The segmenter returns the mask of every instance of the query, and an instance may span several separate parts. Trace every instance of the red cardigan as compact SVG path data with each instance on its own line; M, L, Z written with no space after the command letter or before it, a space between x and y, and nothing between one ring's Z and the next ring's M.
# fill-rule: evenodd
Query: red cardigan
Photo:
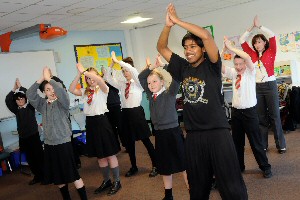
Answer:
M260 58L260 60L263 64L266 69L267 73L269 77L273 75L274 75L274 65L276 54L277 47L276 46L276 40L274 35L273 37L269 38L269 42L270 46L269 47L263 54ZM248 53L251 58L253 63L255 63L259 58L256 52L251 48L250 47L247 42L243 42L245 43L241 44L242 47L245 52Z

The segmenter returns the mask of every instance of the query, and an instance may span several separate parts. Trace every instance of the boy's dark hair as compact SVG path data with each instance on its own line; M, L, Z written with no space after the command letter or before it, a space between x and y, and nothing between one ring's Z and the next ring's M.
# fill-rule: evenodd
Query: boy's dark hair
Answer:
M195 42L198 46L202 48L203 46L204 48L204 45L202 39L195 35L189 32L183 37L182 42L182 46L184 47L186 39L187 40L191 40L195 41Z
M26 103L27 102L27 98L25 93L22 91L23 92L20 91L16 93L13 95L13 97L14 101L18 100L20 98L25 98Z
M238 58L242 58L240 56L236 54L234 57L234 59Z
M134 67L134 65L133 61L131 57L127 57L122 60L122 61L129 64L133 67Z
M49 82L45 80L40 84L39 89L41 92L44 92L45 86L48 82L49 84Z

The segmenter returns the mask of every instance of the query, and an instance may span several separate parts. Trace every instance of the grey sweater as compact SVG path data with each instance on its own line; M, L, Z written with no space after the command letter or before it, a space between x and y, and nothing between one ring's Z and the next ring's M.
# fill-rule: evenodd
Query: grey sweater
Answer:
M53 87L56 95L58 99L52 103L48 104L46 99L39 96L36 90L39 88L39 84L35 82L27 91L26 94L29 101L33 107L42 114L42 121L44 136L44 143L50 145L56 145L65 143L71 141L71 137L72 131L70 122L68 118L69 116L69 106L70 102L68 93L66 91L62 86L62 84L55 81L51 79L50 83Z
M156 130L163 130L176 127L179 126L178 121L178 117L177 112L175 106L176 100L176 96L178 92L180 85L178 82L173 79L171 84L169 88L156 97L156 102L155 100L154 102L152 97L153 93L149 90L147 80L148 75L152 72L148 69L144 69L139 75L139 80L149 99L150 111L151 120L154 126L155 131Z

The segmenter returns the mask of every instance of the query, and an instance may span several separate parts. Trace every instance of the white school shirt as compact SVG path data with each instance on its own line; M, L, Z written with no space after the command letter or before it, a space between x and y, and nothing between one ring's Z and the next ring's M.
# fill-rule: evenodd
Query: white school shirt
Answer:
M83 111L86 116L92 116L101 115L108 111L107 106L107 99L108 93L105 93L100 89L96 92L93 94L93 98L91 103L90 106L87 102L88 96L84 94L85 90L86 89L81 89L84 105ZM107 86L106 86L108 90L109 92L109 87Z
M247 67L243 74L240 76L242 76L239 89L236 89L235 86L237 75L237 73L235 69L227 66L225 66L225 72L224 76L228 77L228 78L232 79L233 96L232 101L232 107L239 109L243 109L250 108L256 105L257 104L256 93L256 78L255 69L252 71Z
M125 93L126 85L127 81L125 79L121 79L117 77L112 77L112 73L111 73L113 69L109 68L106 73L105 72L104 78L109 84L118 89L120 93L121 107L124 108L133 108L138 107L141 105L142 97L142 92L144 91L139 81L138 77L138 73L137 69L133 67L129 64L122 61L119 63L122 68L124 68L130 72L132 76L129 92L129 95L127 99L125 97Z

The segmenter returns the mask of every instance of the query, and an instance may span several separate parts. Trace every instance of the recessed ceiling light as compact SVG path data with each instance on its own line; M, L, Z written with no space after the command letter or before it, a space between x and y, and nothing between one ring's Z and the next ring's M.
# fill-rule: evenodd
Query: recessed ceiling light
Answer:
M125 21L121 22L122 23L129 23L133 24L134 23L138 23L152 19L153 18L144 18L140 16L133 16L135 17L131 17Z

